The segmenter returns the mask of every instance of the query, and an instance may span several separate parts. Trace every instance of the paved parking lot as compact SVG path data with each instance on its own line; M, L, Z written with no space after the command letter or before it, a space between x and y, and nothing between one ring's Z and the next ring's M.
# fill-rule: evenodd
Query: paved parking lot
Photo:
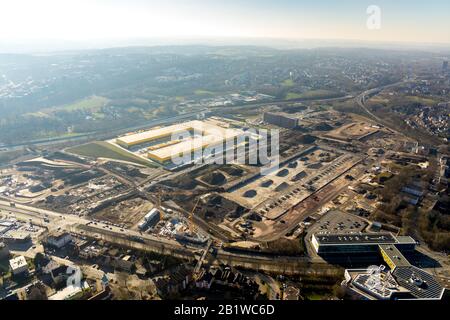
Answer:
M311 227L311 232L318 232L343 233L353 233L362 232L367 226L367 222L357 216L346 213L336 210L332 210L323 216L316 224Z

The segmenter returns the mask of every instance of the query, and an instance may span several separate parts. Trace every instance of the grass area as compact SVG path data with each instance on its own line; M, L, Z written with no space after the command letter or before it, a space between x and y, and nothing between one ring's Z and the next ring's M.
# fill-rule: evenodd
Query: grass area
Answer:
M387 98L385 98L380 95L376 96L374 96L370 98L369 98L368 102L370 103L379 104L385 104L389 103L389 99Z
M106 98L99 96L94 96L87 98L75 103L61 107L65 110L71 111L76 110L93 109L97 109L103 107L109 100Z
M31 117L44 119L45 118L52 118L52 116L50 114L40 111L39 112L29 113L24 114L25 117Z
M0 164L4 164L15 159L24 155L28 153L25 149L19 149L21 150L5 151L0 152Z
M200 90L196 90L194 91L195 95L204 95L202 96L208 95L210 96L215 95L215 92L210 91L206 90L198 89Z
M306 294L305 297L309 300L323 300L329 296L326 295L318 294L313 292L313 293Z
M438 103L440 101L434 99L421 97L417 96L405 96L405 99L410 102L413 103L419 103L425 105L433 105Z
M28 114L31 115L41 117L50 114L54 112L63 110L67 111L84 110L90 110L94 111L99 109L104 106L110 100L101 96L92 96L73 103L60 106L56 106L44 109L37 113Z
M295 93L291 92L288 92L286 95L285 99L288 100L300 99L302 98L302 94Z
M282 85L286 87L290 87L294 86L294 81L291 79L287 79L283 81L282 84Z
M154 163L141 158L112 144L102 141L97 141L66 149L67 152L82 156L94 158L106 158L114 160L126 161L142 165L149 167L154 167L158 166Z
M301 99L323 99L335 97L339 95L339 94L333 91L319 89L321 90L313 90L307 91L301 94L292 92L288 92L286 96L286 100Z

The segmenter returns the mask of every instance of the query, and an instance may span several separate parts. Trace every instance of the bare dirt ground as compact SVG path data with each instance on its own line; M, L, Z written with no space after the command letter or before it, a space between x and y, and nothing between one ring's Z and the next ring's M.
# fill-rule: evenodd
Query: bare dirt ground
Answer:
M150 202L141 198L134 198L127 200L123 201L113 206L104 209L92 215L93 218L106 221L117 224L124 224L128 228L135 226L142 218L147 213L152 209L154 205Z

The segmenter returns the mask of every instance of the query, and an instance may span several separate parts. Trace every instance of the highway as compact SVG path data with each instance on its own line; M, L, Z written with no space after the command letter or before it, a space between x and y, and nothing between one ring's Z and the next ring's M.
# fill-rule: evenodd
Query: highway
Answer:
M397 86L401 84L412 82L412 80L403 80L398 82L391 84L368 90L367 90L363 92L355 98L356 101L359 106L369 115L375 120L384 125L383 120L377 116L367 108L365 104L366 100L367 97L375 94L385 89Z
M3 201L0 200L0 210L11 212L17 219L31 221L36 224L45 226L50 230L58 229L70 231L74 230L73 226L89 226L90 230L94 230L100 234L106 234L110 236L111 232L120 237L139 237L151 243L158 243L159 246L163 245L169 248L172 247L178 249L184 246L173 240L142 233L129 229L120 228L107 223L95 222L79 216L63 214L56 212L23 205L15 203L15 207L11 207L9 202ZM50 222L44 222L46 218Z

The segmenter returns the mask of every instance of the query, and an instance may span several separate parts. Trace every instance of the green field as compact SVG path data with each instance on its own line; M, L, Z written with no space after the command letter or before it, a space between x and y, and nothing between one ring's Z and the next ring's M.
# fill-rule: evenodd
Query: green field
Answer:
M108 99L103 97L97 96L94 96L87 98L77 102L61 107L62 109L70 111L75 110L79 110L90 109L88 110L97 109L103 107L108 101Z
M406 96L404 97L408 102L415 103L419 103L425 105L433 105L438 103L440 101L430 98L428 98L416 96Z
M0 154L0 164L5 164L10 161L20 157L28 153L25 149L14 150L10 151L1 151Z
M137 156L118 147L106 142L102 141L97 141L66 149L67 152L82 156L94 158L105 158L115 160L125 161L142 165L149 167L156 167L156 164L148 160L148 161Z
M99 96L93 96L86 98L73 103L64 105L51 107L43 109L40 112L27 114L39 117L49 116L48 115L54 112L63 110L67 111L84 110L89 110L93 111L98 110L102 107L105 106L109 99Z
M295 83L294 82L292 79L287 79L283 81L282 84L282 85L286 87L290 87L294 86Z
M210 95L215 95L215 92L210 91L206 90L198 89L200 90L195 90L195 95L207 95L212 96Z
M292 92L288 92L286 95L285 99L288 100L300 99L302 98L302 94Z

